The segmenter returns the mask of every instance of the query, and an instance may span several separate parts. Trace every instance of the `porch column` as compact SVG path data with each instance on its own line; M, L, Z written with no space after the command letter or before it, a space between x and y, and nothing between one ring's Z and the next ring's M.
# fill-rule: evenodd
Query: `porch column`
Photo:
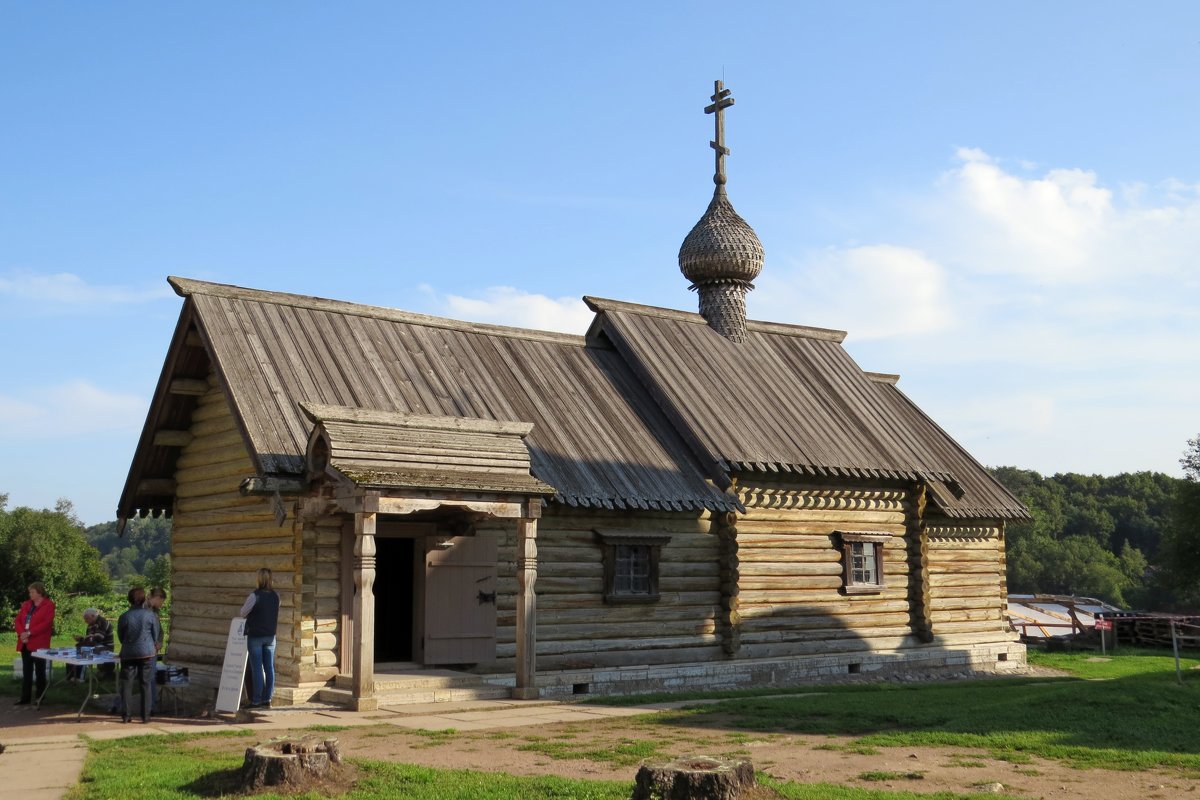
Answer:
M536 684L536 602L535 585L537 574L537 517L526 517L518 520L517 567L518 591L516 613L516 682L512 696L517 699L535 699L539 696Z
M355 512L355 527L353 580L355 587L354 605L352 694L355 710L371 710L377 708L378 702L374 695L374 622L375 608L373 585L375 579L376 549L375 538L377 518L376 512Z

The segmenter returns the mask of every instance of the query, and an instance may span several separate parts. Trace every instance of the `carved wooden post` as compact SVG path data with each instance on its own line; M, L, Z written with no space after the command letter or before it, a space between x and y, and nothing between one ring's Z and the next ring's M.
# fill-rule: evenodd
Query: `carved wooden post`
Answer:
M374 511L360 511L355 513L354 567L353 580L355 585L354 608L353 697L356 710L370 710L377 707L378 701L374 696L374 623L375 607L373 589L375 577L376 548L375 539L377 515Z
M535 584L537 576L537 518L540 514L540 501L532 500L528 504L530 516L518 521L517 566L518 592L516 614L516 684L512 696L517 699L535 699L539 696L536 684L536 603Z

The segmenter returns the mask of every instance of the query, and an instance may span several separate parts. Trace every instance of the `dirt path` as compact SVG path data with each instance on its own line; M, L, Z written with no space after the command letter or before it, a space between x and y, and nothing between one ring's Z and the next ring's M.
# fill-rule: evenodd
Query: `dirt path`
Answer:
M389 725L341 729L336 734L348 756L419 764L433 767L505 772L523 775L555 775L574 778L632 781L639 762L646 757L693 755L744 756L751 758L756 768L782 780L930 793L945 791L964 793L986 791L990 784L1002 784L1005 795L1052 800L1140 800L1144 798L1200 798L1200 781L1163 771L1137 773L1103 770L1075 770L1039 758L1020 765L997 760L983 752L960 748L887 748L874 752L856 752L853 738L780 734L750 734L730 729L663 726L644 717L530 727L450 732L414 731ZM204 747L241 753L249 739L203 739Z

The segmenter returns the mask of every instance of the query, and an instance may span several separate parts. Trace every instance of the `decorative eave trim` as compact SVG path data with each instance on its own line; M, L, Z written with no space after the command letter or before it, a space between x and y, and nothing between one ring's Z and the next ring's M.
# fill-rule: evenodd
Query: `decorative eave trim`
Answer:
M760 487L749 485L738 485L737 490L738 497L748 509L756 508L771 509L877 510L904 511L909 498L906 489L813 489Z
M1001 532L1001 526L964 526L942 525L927 525L926 532L930 539L949 540L992 540L1000 538Z

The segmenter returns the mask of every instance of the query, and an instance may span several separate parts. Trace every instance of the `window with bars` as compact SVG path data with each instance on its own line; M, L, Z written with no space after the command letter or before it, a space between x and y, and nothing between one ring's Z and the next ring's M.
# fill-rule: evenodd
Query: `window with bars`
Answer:
M865 531L836 531L840 539L843 552L843 592L847 594L868 594L882 592L886 587L884 571L884 554L886 542L891 538L891 534L885 532Z
M598 529L594 531L602 544L604 575L604 601L611 604L656 602L659 598L659 563L662 547L670 541L670 536L641 532L622 532Z

